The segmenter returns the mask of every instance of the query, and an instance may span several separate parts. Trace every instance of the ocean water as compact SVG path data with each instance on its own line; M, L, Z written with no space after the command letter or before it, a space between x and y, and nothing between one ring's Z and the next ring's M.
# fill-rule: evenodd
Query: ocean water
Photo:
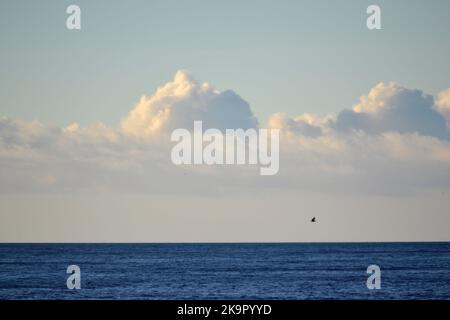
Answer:
M0 299L450 299L450 243L421 243L307 244L293 243L289 244L0 244ZM371 263L381 267L381 290L369 290L366 285L367 275L366 270ZM69 290L66 285L68 265L77 264L81 269L81 290Z

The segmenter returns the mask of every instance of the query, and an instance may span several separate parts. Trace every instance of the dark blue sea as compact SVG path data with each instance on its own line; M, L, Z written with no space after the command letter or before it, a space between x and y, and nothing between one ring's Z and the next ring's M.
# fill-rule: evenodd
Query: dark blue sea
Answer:
M375 243L353 244L346 243L314 244L287 243L283 244L0 244L0 299L450 299L450 243ZM81 290L69 290L66 285L67 276L66 270L69 265L78 265L81 270ZM369 290L366 285L368 265L377 264L381 270L381 289Z

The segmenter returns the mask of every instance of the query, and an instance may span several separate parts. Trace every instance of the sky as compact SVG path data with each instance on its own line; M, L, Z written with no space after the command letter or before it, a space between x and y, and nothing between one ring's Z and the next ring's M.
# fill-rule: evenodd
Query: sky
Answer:
M411 88L419 88L434 95L447 88L450 78L448 31L450 27L450 5L448 1L377 1L382 8L382 31L369 33L366 27L366 8L373 2L365 1L250 1L77 1L82 11L82 31L69 33L65 26L65 10L71 1L19 1L0 2L0 37L2 41L0 91L3 101L1 110L4 115L64 126L74 121L87 125L99 120L116 126L138 96L152 92L162 83L168 82L178 69L188 69L200 79L204 79L222 89L236 89L249 102L258 118L266 120L275 108L293 116L306 112L313 112L322 116L351 106L360 95L379 82L394 81Z
M361 241L450 241L450 130L450 1L113 1L18 1L0 1L0 242L100 242ZM187 127L195 120L203 120L208 127L230 128L247 127L280 129L280 173L274 176L261 178L254 167L176 167L170 160L170 133L174 128ZM81 7L81 30L66 29L66 7L74 3ZM381 8L382 30L368 30L366 8L376 2ZM317 216L318 224L308 223L312 216Z

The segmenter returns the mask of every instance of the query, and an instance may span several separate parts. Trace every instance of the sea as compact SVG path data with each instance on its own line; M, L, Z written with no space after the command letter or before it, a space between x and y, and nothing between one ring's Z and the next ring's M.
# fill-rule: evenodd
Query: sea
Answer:
M0 299L56 299L60 300L85 299L285 299L291 300L304 299L397 299L415 300L434 299L450 299L450 242L435 243L285 243L143 244L0 244ZM79 266L80 289L68 289L67 279L72 276L66 269L71 265ZM371 264L379 267L379 289L369 289L366 282L372 274L366 271Z

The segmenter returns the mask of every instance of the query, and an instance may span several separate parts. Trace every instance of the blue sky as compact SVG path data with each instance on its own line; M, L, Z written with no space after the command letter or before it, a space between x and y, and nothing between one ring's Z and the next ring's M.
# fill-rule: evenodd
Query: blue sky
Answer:
M450 171L450 1L250 1L197 1L0 1L0 241L81 242L237 241L449 241ZM190 128L197 119L218 128L253 127L256 123L252 110L262 126L280 130L279 173L262 177L254 166L176 166L170 159L172 145L169 137L175 128ZM366 27L366 8L374 2L381 7L382 30L369 31ZM75 3L81 7L81 31L69 31L66 27L66 6ZM319 216L320 225L310 225L311 216Z
M381 81L393 81L410 88L419 88L434 95L446 88L450 80L450 42L447 34L450 29L450 1L376 1L382 8L382 31L368 31L365 24L367 6L375 1L188 1L4 1L0 3L0 36L1 40L0 75L1 115L64 126L75 120L84 126L99 120L115 127L143 94L151 94L160 85L170 80L177 69L189 69L200 81L207 81L221 90L232 89L248 101L257 117L263 122L275 111L283 111L293 116L307 112L323 115L337 112L356 103L359 96ZM73 2L82 9L82 31L68 31L65 27L66 7Z

